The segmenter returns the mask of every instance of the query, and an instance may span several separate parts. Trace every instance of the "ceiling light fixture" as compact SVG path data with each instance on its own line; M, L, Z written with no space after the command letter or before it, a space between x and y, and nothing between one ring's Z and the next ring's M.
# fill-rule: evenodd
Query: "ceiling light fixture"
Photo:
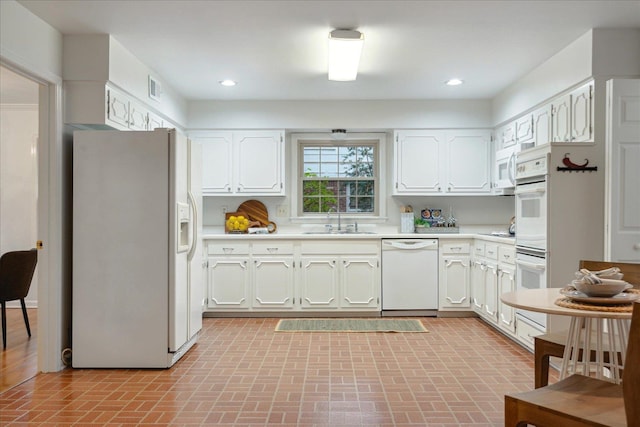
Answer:
M227 87L235 86L238 83L235 81L230 79L227 79L219 81L220 84Z
M453 86L461 85L464 82L461 80L456 78L452 78L445 82L446 85Z
M334 30L329 33L329 52L328 79L334 81L351 81L355 80L357 75L359 62L364 42L364 35L358 31L352 30Z

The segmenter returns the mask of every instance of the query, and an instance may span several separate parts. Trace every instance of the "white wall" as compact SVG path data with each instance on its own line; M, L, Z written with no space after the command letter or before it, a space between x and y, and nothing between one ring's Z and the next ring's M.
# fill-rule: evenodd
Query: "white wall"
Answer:
M525 112L538 104L543 102L574 85L591 77L592 73L592 47L593 33L591 30L514 83L509 86L492 100L493 110L493 124L497 125Z
M62 35L56 30L13 0L1 0L0 5L0 57L28 70L47 80L54 81L62 77Z
M491 104L489 100L450 100L394 101L374 100L372 101L193 101L189 103L188 124L190 129L276 129L320 131L338 128L373 131L396 129L425 128L491 128Z
M1 104L0 109L0 253L17 250L27 250L35 247L35 243L37 239L37 185L38 167L37 163L38 105L13 105ZM28 296L24 299L29 307L37 307L37 275L35 275Z

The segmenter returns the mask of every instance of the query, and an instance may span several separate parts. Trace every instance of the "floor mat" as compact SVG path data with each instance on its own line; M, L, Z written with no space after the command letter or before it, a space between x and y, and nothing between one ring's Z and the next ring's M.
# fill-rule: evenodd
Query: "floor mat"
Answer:
M357 319L281 319L276 326L275 331L288 332L428 332L420 320L414 319Z

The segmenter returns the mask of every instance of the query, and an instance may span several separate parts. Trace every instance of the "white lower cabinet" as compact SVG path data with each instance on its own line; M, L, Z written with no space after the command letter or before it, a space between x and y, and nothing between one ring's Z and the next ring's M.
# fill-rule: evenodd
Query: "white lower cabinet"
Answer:
M503 244L476 239L474 244L471 279L472 297L472 309L485 321L510 336L516 338L516 328L515 309L501 302L500 297L502 293L515 291L515 268L515 246L508 244Z
M293 244L289 243L265 244L255 242L252 246L251 284L250 288L253 290L252 299L252 308L261 309L268 309L289 310L294 308L294 289L295 281Z
M471 269L470 260L471 241L452 240L440 239L439 246L440 251L439 264L439 311L467 311L471 308L470 285L470 273Z
M340 282L342 291L340 307L347 309L369 309L378 310L380 307L380 278L379 259L377 256L373 257L366 257L351 256L341 259L341 278Z
M299 286L300 309L337 309L339 305L338 284L338 266L337 259L332 256L313 256L309 257L303 256L300 261Z
M227 310L246 310L250 308L249 292L250 280L249 269L250 265L250 244L228 241L217 244L207 244L208 257L207 262L207 298L206 305L207 309Z
M335 241L307 241L301 242L276 240L264 242L250 242L240 243L232 241L212 240L207 244L208 256L208 294L206 307L208 312L253 311L257 312L298 310L313 311L380 311L380 287L379 240L348 242L341 242L337 252Z
M337 248L335 242L325 241L306 241L301 244L301 266L299 275L300 308L305 310L342 309L346 311L380 311L380 273L379 260L380 240L362 241L342 242Z

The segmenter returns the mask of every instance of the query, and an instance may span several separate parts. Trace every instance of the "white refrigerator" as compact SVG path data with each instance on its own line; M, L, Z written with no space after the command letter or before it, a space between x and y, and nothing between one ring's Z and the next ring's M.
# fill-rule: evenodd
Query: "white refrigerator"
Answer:
M73 142L72 359L73 368L169 368L195 344L202 326L203 266L200 232L202 228L201 159L198 145L172 129L157 129L149 132L127 131L75 131Z

